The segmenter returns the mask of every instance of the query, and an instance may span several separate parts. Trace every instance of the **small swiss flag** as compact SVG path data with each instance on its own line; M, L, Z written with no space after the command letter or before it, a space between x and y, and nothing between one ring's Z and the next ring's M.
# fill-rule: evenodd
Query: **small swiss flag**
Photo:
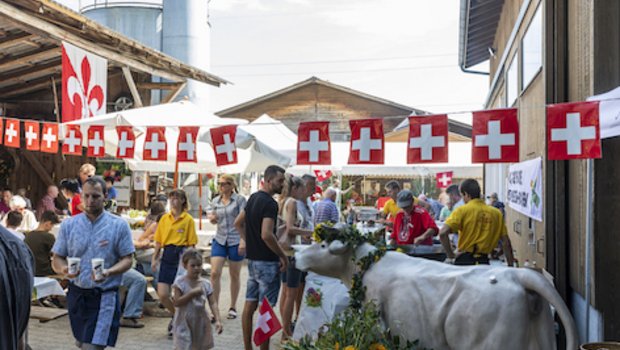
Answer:
M437 187L440 188L446 188L452 184L453 171L448 171L450 172L446 172L436 173Z
M105 157L104 129L104 125L93 125L88 128L87 143L88 145L87 150L87 156L92 157Z
M59 132L58 128L58 124L54 123L43 123L42 128L40 150L47 153L58 153L58 136Z
M519 127L517 113L517 109L512 108L510 109L502 109L473 112L472 135L472 163L506 163L519 161Z
M62 151L63 154L76 155L82 155L82 141L83 137L81 131L80 125L66 125L67 131L66 129L65 138L63 142Z
M253 336L253 340L256 346L260 345L266 341L274 334L282 328L282 327L275 313L269 303L265 296L262 301L256 323L256 327Z
M20 148L20 121L17 119L5 119L4 141L4 145L8 147L16 148Z
M236 164L238 160L237 157L237 152L235 142L237 125L229 125L210 129L212 144L215 153L217 166L222 166L232 164Z
M144 160L162 161L167 161L167 146L165 134L165 127L147 127L146 135L144 144L143 157Z
M317 180L318 182L322 182L328 179L333 175L331 171L332 170L323 171L325 170L314 170L315 176L316 174Z
M448 162L448 115L436 115L434 116L413 116L409 117L409 134L407 156L407 164L426 163L443 163Z
M384 164L384 144L383 123L383 119L366 119L364 120L350 120L351 135L350 150L348 164Z
M40 151L40 123L32 121L24 121L24 134L26 141L26 149L32 151Z
M319 164L323 165L327 165L331 164L331 151L329 133L329 122L303 122L299 124L298 133L297 158L297 165L315 165Z
M200 127L179 127L179 136L177 144L177 160L180 162L197 162L197 135Z
M547 107L547 128L548 160L584 159L601 158L601 145L599 119L599 102L581 102L579 103L568 103L551 105Z
M135 146L135 136L133 130L131 126L117 126L118 142L118 146L116 156L118 158L134 158Z

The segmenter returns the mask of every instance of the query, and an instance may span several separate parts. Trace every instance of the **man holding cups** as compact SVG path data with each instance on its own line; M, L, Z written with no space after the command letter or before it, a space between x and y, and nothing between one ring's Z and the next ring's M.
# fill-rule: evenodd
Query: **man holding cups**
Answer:
M78 347L82 349L103 349L107 346L115 346L119 328L120 310L118 295L118 288L121 283L122 274L131 267L134 248L130 229L127 223L121 218L104 211L104 201L106 197L106 184L100 177L90 177L83 183L82 200L85 206L84 212L63 221L56 241L52 250L54 254L52 264L54 271L67 276L70 280L69 291L67 297L71 327Z

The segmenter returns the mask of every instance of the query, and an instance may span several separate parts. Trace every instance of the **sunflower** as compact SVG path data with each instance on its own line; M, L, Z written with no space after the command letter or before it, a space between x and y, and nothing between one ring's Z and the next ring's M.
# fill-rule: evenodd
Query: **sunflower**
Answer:
M385 346L383 344L377 343L375 343L370 346L369 350L386 350Z

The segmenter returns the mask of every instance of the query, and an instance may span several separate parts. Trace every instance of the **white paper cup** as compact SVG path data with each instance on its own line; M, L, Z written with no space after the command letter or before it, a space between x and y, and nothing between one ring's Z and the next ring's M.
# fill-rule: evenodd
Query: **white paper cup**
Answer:
M79 270L79 267L81 259L80 257L69 257L67 258L68 266L68 274L73 275L77 274Z
M92 269L95 280L101 280L105 277L103 275L104 265L104 259L100 258L93 258L91 261Z

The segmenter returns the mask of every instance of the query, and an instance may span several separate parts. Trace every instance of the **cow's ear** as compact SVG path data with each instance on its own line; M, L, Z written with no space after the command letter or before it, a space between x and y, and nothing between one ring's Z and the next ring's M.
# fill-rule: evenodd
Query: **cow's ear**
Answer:
M348 247L348 246L341 241L337 240L333 240L330 244L328 248L330 253L336 255L341 255L345 253Z

